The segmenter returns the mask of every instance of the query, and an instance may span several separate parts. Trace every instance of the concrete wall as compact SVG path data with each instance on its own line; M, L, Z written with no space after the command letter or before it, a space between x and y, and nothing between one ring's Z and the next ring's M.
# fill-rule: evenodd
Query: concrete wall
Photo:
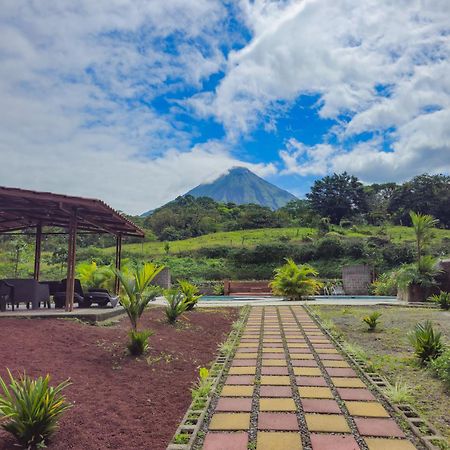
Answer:
M442 271L443 272L439 274L437 278L439 288L443 291L450 292L450 259L445 259L447 260L441 260L439 263L439 267Z
M369 295L369 287L373 280L373 267L366 265L352 265L343 267L342 272L343 285L344 291L346 295Z
M171 278L170 269L166 267L155 277L151 284L159 286L163 288L163 289L167 289L171 287Z

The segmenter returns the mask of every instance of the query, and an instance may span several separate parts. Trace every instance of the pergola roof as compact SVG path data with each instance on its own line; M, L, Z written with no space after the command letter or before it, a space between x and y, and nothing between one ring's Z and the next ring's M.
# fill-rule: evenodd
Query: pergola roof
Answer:
M94 199L20 189L0 186L0 232L20 230L41 225L69 228L71 220L76 213L77 223L77 229L81 230L101 233L105 232L120 236L133 236L144 237L144 232L132 222L102 201Z

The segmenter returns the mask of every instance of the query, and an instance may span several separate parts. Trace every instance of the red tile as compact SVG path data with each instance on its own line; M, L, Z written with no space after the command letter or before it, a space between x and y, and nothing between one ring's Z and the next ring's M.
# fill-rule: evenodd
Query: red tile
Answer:
M293 396L292 395L292 390L290 386L261 386L260 389L260 396L263 397L280 397L284 398Z
M354 418L357 427L361 435L366 436L391 437L404 437L405 435L393 419L375 418Z
M310 434L311 442L313 450L359 450L359 446L356 441L353 437L349 435L329 434Z
M301 402L305 413L322 413L337 414L341 413L339 406L336 401L327 399L310 399L302 398Z
M354 370L350 368L326 368L327 371L330 376L343 377L356 377L358 376Z
M209 432L206 436L202 449L205 450L247 450L248 442L248 434L245 432L223 433L219 432Z
M299 386L328 386L325 379L323 377L307 376L297 376L296 379L296 384Z
M296 414L292 413L272 413L260 412L258 418L258 429L263 430L293 431L298 431L299 429L297 418Z
M252 398L227 398L221 397L223 398L219 398L215 411L220 412L251 412L252 406Z
M343 400L372 401L376 399L368 389L360 388L337 388L338 393Z
M288 375L288 368L286 367L273 367L270 366L266 367L262 367L261 372L262 375Z
M256 366L257 362L256 359L235 359L232 364L232 366L237 367L247 367Z
M252 375L231 375L227 377L226 382L225 384L238 385L253 385L256 378Z
M315 360L292 360L291 362L293 367L317 367L317 364Z

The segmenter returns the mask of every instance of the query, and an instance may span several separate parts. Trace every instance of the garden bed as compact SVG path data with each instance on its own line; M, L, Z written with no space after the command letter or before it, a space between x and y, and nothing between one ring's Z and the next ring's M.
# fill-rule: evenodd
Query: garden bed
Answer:
M55 435L48 448L52 450L79 449L135 449L150 448L154 450L165 449L191 401L190 388L192 382L198 377L198 368L209 364L216 356L218 344L225 340L237 315L237 310L231 308L223 309L200 309L190 312L174 327L166 323L162 309L152 308L143 314L141 328L151 328L155 333L150 339L150 351L145 359L129 357L124 350L129 324L127 318L111 326L91 326L75 321L56 319L3 319L1 325L0 376L6 377L6 366L16 373L25 369L32 377L50 373L54 384L70 377L73 384L66 391L67 397L75 406L62 418L60 429ZM0 450L10 450L15 442L4 431L0 431Z
M334 328L334 333L341 334L344 341L362 348L369 359L373 369L383 375L393 384L400 379L411 386L411 404L418 410L420 414L439 430L450 441L450 418L448 414L450 407L450 395L449 390L441 380L435 378L429 370L421 368L413 354L413 350L407 338L407 333L413 329L416 323L431 320L434 327L442 332L444 341L450 344L450 312L445 312L437 309L419 308L404 308L383 306L371 307L314 306L310 308L318 314L329 328L331 320ZM362 318L375 310L382 312L380 323L375 332L367 333L367 325L362 322Z

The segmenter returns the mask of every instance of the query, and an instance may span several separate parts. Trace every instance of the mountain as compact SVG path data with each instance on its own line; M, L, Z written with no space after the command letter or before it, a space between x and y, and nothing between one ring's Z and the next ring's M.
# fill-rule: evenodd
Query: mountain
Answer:
M209 197L219 202L232 202L238 204L243 204L254 203L263 206L267 206L274 210L280 208L290 201L297 199L294 195L266 181L246 168L242 167L234 167L226 174L221 176L211 183L206 184L202 184L189 191L184 195L191 195L195 197Z

